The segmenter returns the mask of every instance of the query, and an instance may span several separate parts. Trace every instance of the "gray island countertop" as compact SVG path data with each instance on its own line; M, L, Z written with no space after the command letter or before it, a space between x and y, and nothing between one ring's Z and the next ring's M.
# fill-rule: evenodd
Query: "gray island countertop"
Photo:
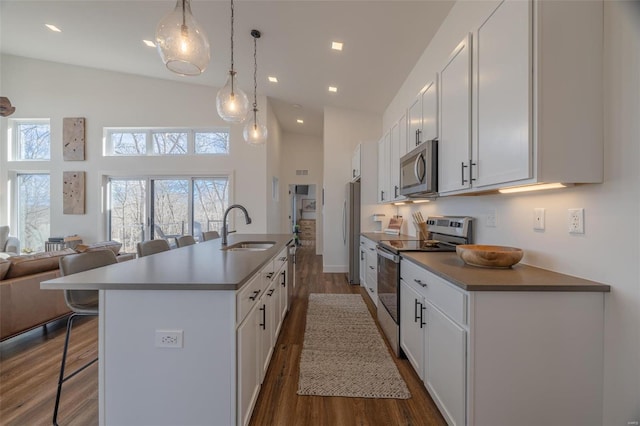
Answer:
M235 243L245 241L272 241L276 244L267 250L259 251L229 251L221 250L221 238L163 252L141 258L42 282L41 289L70 289L107 290L111 289L128 290L238 290L253 276L293 240L293 234L229 234L229 246Z

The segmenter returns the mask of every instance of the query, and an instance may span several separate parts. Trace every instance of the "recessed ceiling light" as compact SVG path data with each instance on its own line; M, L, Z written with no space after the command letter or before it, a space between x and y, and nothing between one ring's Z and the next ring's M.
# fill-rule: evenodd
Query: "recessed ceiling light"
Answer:
M46 27L50 30L54 32L61 32L63 31L54 25L50 24L45 24Z
M146 46L150 47L154 47L155 49L156 45L153 41L147 40L143 40L143 42Z
M297 119L297 123L302 124L304 123L304 120L300 119Z
M343 44L344 43L340 42L333 41L331 47L333 50L342 51L343 45Z
M272 76L268 76L269 83L270 82L275 83L279 82L278 81L277 77Z
M336 88L338 87L330 86L328 88L329 92L331 92L336 93L338 89Z

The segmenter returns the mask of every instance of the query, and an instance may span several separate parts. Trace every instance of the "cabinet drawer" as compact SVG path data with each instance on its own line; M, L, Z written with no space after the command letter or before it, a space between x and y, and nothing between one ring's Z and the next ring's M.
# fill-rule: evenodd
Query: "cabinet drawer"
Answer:
M274 271L277 272L281 269L282 265L286 264L287 258L287 248L285 248L275 257L274 262Z
M467 295L453 285L425 269L420 267L409 261L401 260L401 278L408 283L419 285L420 293L431 303L459 324L467 324Z
M258 301L263 291L264 281L261 274L257 274L237 293L236 298L237 307L236 308L236 324L240 324L251 309Z

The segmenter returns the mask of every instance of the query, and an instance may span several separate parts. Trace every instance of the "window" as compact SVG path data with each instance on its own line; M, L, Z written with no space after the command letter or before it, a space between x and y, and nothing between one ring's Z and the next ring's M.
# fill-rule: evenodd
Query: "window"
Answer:
M109 237L122 243L124 252L135 252L137 243L146 240L157 238L167 239L170 244L174 246L176 237L186 234L190 234L200 241L202 232L212 230L221 231L223 214L229 203L229 176L211 176L209 177L174 177L109 178Z
M224 155L229 154L229 129L211 129L205 130L152 128L140 129L106 128L105 137L104 156L146 156L189 155Z
M11 157L14 160L28 160L45 161L50 159L50 126L48 118L39 120L11 120L12 125L13 143L13 149Z
M18 235L23 251L44 251L44 242L49 238L50 227L50 177L48 173L19 173L16 180L17 184L16 196Z

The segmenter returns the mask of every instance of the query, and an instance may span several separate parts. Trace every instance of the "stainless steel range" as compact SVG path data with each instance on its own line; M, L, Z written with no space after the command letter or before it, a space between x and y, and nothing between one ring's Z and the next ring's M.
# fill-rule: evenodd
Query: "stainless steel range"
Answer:
M434 216L427 218L426 223L428 234L426 241L417 239L413 240L393 239L380 241L377 246L378 262L378 298L381 305L378 309L378 320L389 342L398 357L400 354L399 335L401 325L399 321L400 315L400 253L404 251L414 251L437 252L455 251L458 244L472 244L472 218L457 216Z

